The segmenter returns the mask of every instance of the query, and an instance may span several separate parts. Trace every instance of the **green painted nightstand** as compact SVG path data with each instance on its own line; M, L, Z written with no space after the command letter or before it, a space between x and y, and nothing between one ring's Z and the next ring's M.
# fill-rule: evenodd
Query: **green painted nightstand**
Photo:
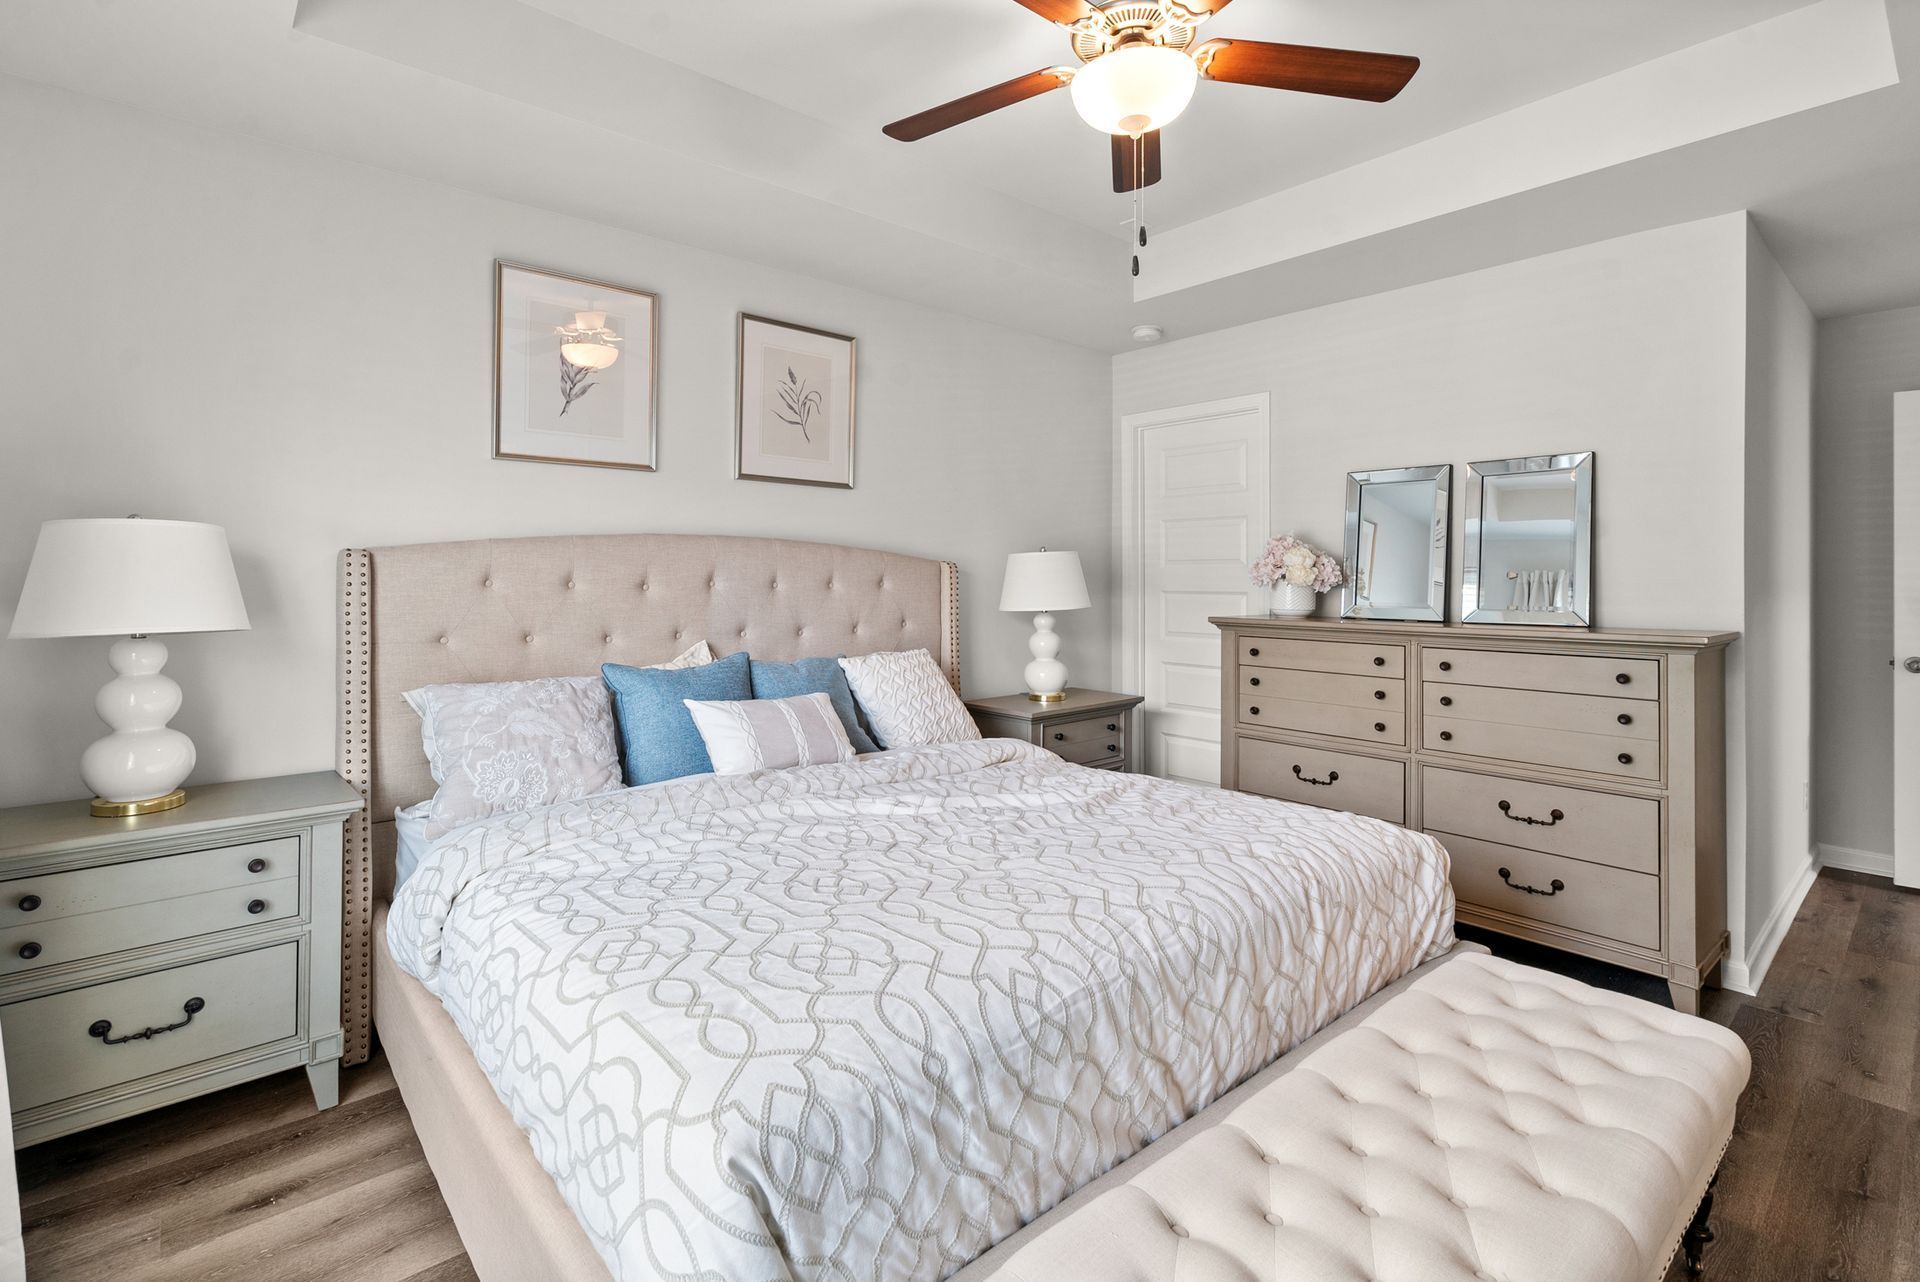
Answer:
M966 705L984 736L1021 739L1047 748L1069 761L1094 768L1134 771L1132 715L1143 700L1141 696L1069 687L1062 700L1050 703L1035 702L1023 694L966 700Z
M196 787L178 809L129 819L93 818L85 800L0 810L0 1007L16 1144L23 1146L296 1066L305 1067L319 1108L337 1103L341 1031L342 834L345 818L362 805L356 790L331 772Z

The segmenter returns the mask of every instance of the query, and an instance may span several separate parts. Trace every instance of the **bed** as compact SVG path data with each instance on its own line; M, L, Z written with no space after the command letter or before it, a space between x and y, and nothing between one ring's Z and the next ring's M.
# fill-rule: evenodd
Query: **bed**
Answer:
M652 785L500 819L439 842L395 897L390 814L433 790L404 690L425 684L592 672L601 661L658 662L694 639L772 659L925 647L958 688L958 575L950 563L817 544L683 536L608 536L353 550L342 555L342 768L369 798L368 819L349 835L348 1029L364 1056L370 1015L477 1271L490 1277L943 1278L1201 1109L1369 996L1453 944L1445 855L1428 839L1370 820L1066 765L1040 750L1003 740L929 746L838 765Z

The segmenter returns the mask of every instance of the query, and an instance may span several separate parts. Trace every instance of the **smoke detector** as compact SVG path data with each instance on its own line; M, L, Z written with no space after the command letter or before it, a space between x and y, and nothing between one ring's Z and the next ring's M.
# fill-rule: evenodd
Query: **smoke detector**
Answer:
M1143 344L1157 343L1163 339L1164 331L1160 326L1151 324L1143 324L1132 327L1131 336L1135 342Z

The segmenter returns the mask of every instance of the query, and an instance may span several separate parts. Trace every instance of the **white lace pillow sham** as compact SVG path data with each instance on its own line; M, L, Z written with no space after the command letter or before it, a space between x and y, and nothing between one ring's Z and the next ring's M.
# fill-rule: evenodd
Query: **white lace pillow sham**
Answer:
M977 726L927 649L901 652L885 652L839 659L855 698L873 730L875 739L887 749L981 739Z
M422 720L422 742L438 789L430 802L424 836L429 840L480 819L586 797L621 787L622 779L611 700L602 677L558 677L509 682L436 684L405 692L403 696ZM704 640L657 668L685 668L712 662L712 652Z
M786 698L742 701L683 700L704 743L716 774L724 775L853 761L856 755L845 728L827 693L814 693Z

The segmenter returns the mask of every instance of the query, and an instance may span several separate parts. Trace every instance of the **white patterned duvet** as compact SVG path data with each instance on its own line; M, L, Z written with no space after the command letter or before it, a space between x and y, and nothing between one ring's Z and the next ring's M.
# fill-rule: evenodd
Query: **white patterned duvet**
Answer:
M439 996L617 1279L940 1279L1200 1109L1367 996L1452 944L1453 904L1445 852L1430 839L1371 819L1072 765L1028 744L990 740L885 754L842 765L678 781L504 817L444 838L396 895L388 927L394 956Z

